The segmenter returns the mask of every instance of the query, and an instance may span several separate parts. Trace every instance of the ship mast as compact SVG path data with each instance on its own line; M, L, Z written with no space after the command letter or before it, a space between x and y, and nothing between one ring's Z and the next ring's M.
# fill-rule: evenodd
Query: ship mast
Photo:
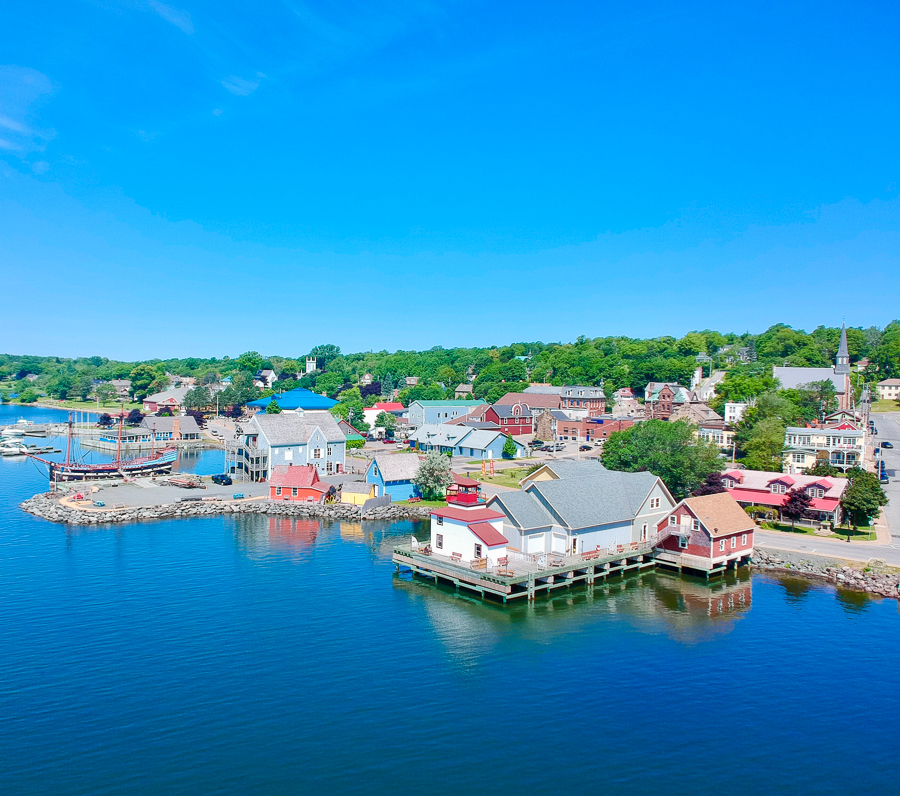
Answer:
M117 442L116 457L116 464L119 465L121 458L121 447L122 433L124 418L124 410L119 413L119 425Z
M67 426L68 426L67 444L66 455L66 467L69 467L71 460L71 451L73 431L73 414L70 410Z

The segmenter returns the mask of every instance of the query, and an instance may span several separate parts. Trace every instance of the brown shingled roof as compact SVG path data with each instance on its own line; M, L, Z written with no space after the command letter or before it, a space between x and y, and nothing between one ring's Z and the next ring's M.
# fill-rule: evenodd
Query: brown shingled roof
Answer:
M688 498L682 501L700 521L712 537L716 537L754 530L756 526L754 522L728 492L704 496Z

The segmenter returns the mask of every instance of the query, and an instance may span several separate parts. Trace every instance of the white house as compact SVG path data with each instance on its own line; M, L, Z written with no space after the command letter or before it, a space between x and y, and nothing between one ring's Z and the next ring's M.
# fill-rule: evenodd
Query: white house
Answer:
M226 447L226 471L252 481L267 480L275 465L314 465L321 476L343 472L346 458L346 438L332 415L326 411L298 411L289 413L271 414L261 413L253 416L250 422L241 427L237 443Z
M629 473L604 470L598 467L593 475L561 476L551 480L529 481L521 492L503 492L488 500L488 507L504 514L503 533L511 546L527 553L546 553L575 554L616 545L649 540L655 533L657 524L676 504L662 480L648 472Z
M480 505L470 507L450 505L431 511L431 550L434 555L447 557L454 561L468 563L485 558L487 566L494 567L501 565L500 559L507 556L507 540L503 533L504 515Z
M724 405L724 421L728 424L734 425L741 422L745 411L749 408L750 404L746 402L726 402Z

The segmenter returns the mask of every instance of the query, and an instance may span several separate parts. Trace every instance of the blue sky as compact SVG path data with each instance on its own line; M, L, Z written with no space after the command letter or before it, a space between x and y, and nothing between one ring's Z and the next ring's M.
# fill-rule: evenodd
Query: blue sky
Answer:
M29 3L12 0L3 7L0 61L0 268L6 295L0 348L10 352L130 358L235 354L249 349L295 356L326 340L348 351L486 344L620 334L646 337L706 328L759 331L779 320L807 330L821 324L883 325L900 314L900 162L895 3L684 3L282 2L253 3L105 0Z

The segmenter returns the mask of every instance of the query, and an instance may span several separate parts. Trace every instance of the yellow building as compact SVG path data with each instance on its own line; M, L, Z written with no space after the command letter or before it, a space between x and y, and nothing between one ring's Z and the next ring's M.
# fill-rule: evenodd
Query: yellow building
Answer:
M358 505L362 505L371 498L375 497L375 485L363 482L346 482L342 485L340 502L344 504Z

